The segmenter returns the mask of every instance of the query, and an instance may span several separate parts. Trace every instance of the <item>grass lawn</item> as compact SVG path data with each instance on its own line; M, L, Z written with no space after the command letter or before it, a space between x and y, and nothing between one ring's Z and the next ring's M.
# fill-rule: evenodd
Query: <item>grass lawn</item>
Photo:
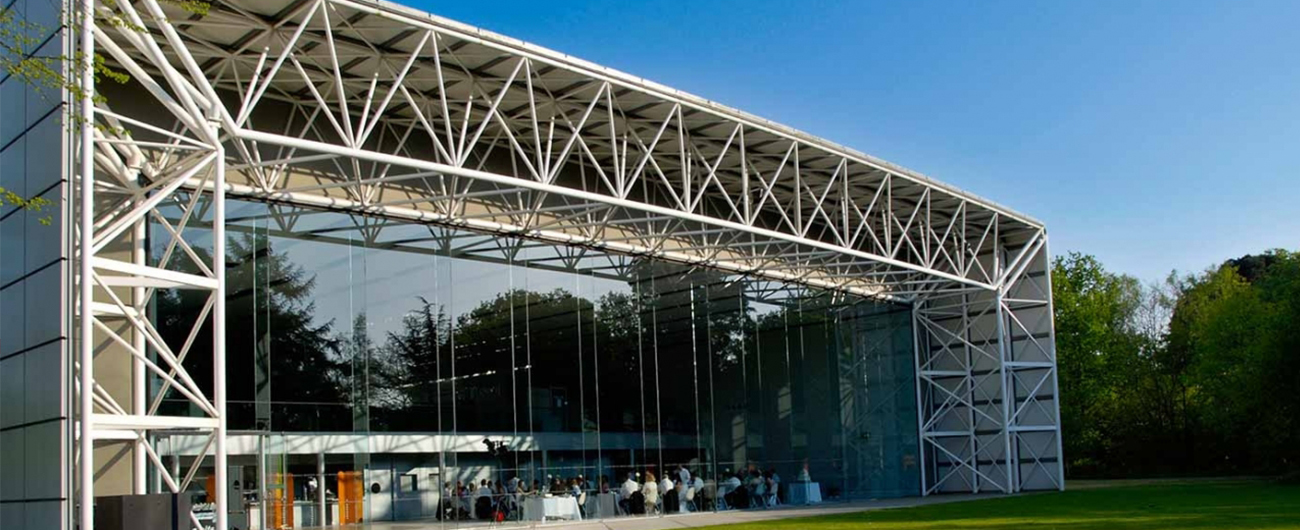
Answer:
M875 530L988 529L1051 529L1074 530L1107 529L1267 529L1300 528L1300 485L1284 485L1254 481L1236 482L1196 482L1130 486L1120 486L1028 495L827 516L779 520L711 527L720 530L797 529L820 530L870 529Z

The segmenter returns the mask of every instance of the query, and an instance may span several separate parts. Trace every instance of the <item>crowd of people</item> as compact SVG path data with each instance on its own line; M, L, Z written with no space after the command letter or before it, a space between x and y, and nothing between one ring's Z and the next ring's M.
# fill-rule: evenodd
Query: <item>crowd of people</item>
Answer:
M780 504L780 476L773 467L764 472L752 464L746 471L733 473L727 470L716 481L703 479L683 466L679 466L674 472L657 481L653 471L647 471L644 481L639 481L640 475L636 473L629 474L617 491L620 513L629 515L688 512L702 510L717 510L772 507Z
M763 471L755 465L737 472L726 471L716 480L706 480L683 465L659 476L652 467L642 472L629 472L622 483L612 484L606 474L593 481L582 475L566 478L548 475L546 484L537 478L530 483L515 476L503 481L481 479L478 484L457 481L444 483L439 517L447 519L511 520L522 518L521 509L528 496L561 496L575 498L583 517L683 513L698 511L773 507L780 504L781 478L773 467ZM592 513L602 510L596 496L612 496L615 513Z
M723 479L719 481L718 492L718 497L723 503L722 508L746 508L771 507L780 504L780 488L781 478L774 468L770 468L766 471L761 471L755 466L744 472L730 473L724 473Z
M581 476L565 480L551 476L548 483L544 485L536 478L531 485L515 476L505 482L482 478L476 486L472 481L468 485L458 479L453 486L451 482L444 483L439 517L447 519L473 519L501 520L517 518L524 497L546 495L569 495L580 497L587 481Z

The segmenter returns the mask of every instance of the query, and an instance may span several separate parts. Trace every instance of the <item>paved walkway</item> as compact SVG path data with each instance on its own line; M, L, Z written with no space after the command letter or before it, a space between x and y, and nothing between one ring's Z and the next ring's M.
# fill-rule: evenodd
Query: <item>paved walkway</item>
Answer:
M1001 496L1000 494L950 494L925 497L849 502L845 503L833 502L803 507L782 507L770 509L740 510L673 515L662 517L631 517L571 523L561 522L522 524L509 522L502 526L493 526L494 529L538 528L548 530L663 530L700 527L725 524L758 522L768 520L857 512L882 509L957 502ZM407 522L374 522L369 525L369 530L428 530L460 528L487 528L487 523L463 522L458 526L450 521L443 527L439 521L411 521Z

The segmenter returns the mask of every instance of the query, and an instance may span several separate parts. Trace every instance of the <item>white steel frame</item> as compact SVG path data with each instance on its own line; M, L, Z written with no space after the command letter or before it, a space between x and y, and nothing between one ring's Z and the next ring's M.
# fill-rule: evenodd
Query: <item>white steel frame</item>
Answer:
M170 489L182 490L194 476L172 477L151 447L151 432L181 430L208 432L219 485L225 483L224 308L224 203L226 196L349 212L380 220L367 228L377 240L388 219L459 227L571 247L576 261L592 249L657 258L771 280L912 304L917 347L917 393L924 491L1018 491L1026 487L1063 487L1045 227L1032 218L863 154L677 91L540 48L393 5L353 0L219 0L204 17L152 0L86 6L81 43L133 77L132 98L82 101L81 154L80 304L93 310L79 323L82 338L101 333L133 354L137 396L143 396L144 373L153 373L208 414L203 418L162 417L140 397L125 408L99 389L90 370L80 371L81 405L82 455L99 439L134 441L137 478L151 460ZM191 343L166 345L147 317L145 303L158 288L197 289L213 293L194 331L208 322L214 327L214 396L205 396L181 365ZM150 266L139 243L130 263L104 256L106 246L134 233L140 242L147 221L163 228L167 258L186 256L202 275ZM205 258L180 236L189 224L212 226L212 255ZM82 529L88 522L93 466L81 466ZM95 342L80 341L80 366L94 366ZM224 488L217 488L218 528L225 528Z
M96 103L87 89L80 103L77 256L78 325L77 392L78 521L82 529L93 528L94 473L93 450L99 444L113 444L132 452L133 492L145 493L149 464L171 492L184 492L199 471L202 457L182 477L168 468L154 446L154 435L167 432L203 433L207 440L204 452L214 455L216 482L224 485L226 469L225 324L224 238L225 157L216 121L216 97L184 93L182 75L167 64L158 45L146 33L129 31L123 35L134 49L161 65L161 81L150 75L137 79L163 102L184 127L168 132L111 111L106 105ZM167 344L148 315L148 302L156 289L189 289L209 292L207 305L184 344ZM102 38L109 18L138 28L144 24L132 5L120 2L121 12L110 14L102 7L86 1L79 13L82 58L98 53L124 61L121 66L138 75L138 66L116 43ZM198 201L178 202L177 190L198 180L213 182L214 190L204 208L211 208L213 246L211 259L204 259L180 235L187 223L201 215ZM95 357L110 347L130 353L132 360L132 401L124 406L95 379ZM215 368L211 398L192 379L182 363L202 327L211 325ZM144 235L149 222L159 223L173 235L165 246L163 264L179 249L203 272L192 274L152 266L145 261ZM146 373L162 380L163 392L173 388L204 414L198 418L160 415L161 396L147 400ZM153 130L171 139L164 150L146 142L130 142L126 130ZM216 496L216 528L226 528L227 500L221 487ZM172 204L183 213L175 228L160 213L165 204ZM94 71L87 65L81 67L83 87L94 87ZM124 242L130 244L127 261L115 246ZM166 95L166 90L178 91L176 100ZM201 523L190 513L191 523L201 529Z

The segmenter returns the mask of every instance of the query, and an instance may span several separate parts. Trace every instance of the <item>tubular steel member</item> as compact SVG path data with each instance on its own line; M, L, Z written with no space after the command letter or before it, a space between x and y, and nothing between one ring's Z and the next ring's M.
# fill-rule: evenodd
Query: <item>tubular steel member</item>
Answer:
M98 52L132 74L134 81L156 98L178 128L161 128L113 111L106 99L97 101L93 65L80 65L81 99L76 122L80 140L76 182L79 204L77 303L71 304L78 318L77 397L77 525L84 530L93 529L94 479L99 467L113 464L94 459L95 447L124 444L131 450L132 492L145 493L147 468L151 465L169 492L183 493L195 477L210 450L214 458L217 482L223 484L226 469L225 402L224 154L220 122L207 119L224 112L207 79L177 69L147 32L134 30L147 24L131 4L98 5L85 1L79 11L80 56L87 61ZM158 288L208 292L206 305L183 344L171 344L161 336L145 309ZM184 476L165 465L155 445L157 433L205 433L209 443ZM131 402L124 406L95 378L96 353L113 347L131 356ZM200 329L210 324L213 335L213 376L211 400L182 364ZM187 224L200 218L213 226L213 254L205 258L180 236ZM170 389L203 413L201 417L168 416L159 410ZM148 222L159 226L154 239L166 249L157 264L148 264L143 244ZM224 487L215 490L215 528L225 529L227 501ZM150 25L166 24L156 3L145 2ZM163 384L151 401L145 393L146 371ZM200 195L186 189L211 179L216 191ZM166 267L174 258L187 261L196 272L184 272ZM173 226L159 210L180 211L180 222ZM126 242L132 250L126 261L111 247ZM191 512L189 522L200 529L201 523ZM109 16L129 24L103 23ZM110 39L107 32L117 32L118 40Z
M83 6L82 49L100 51L111 65L130 74L141 102L83 99L81 132L81 307L91 308L81 323L81 366L93 366L95 330L132 354L134 365L160 379L164 388L142 412L137 401L125 410L95 384L92 369L79 372L82 431L101 439L133 440L172 491L183 491L205 459L199 457L183 478L165 470L150 443L149 432L183 430L207 432L219 485L225 483L225 198L230 197L336 210L673 261L766 279L912 304L923 492L1062 488L1055 354L1045 227L1034 219L886 162L717 104L544 49L390 4L340 0L215 2L205 16L192 16L176 6L144 1ZM210 292L189 342L169 345L139 308L160 288ZM139 233L144 222L152 222L165 250L157 264L118 261L102 254L108 244ZM211 322L215 373L210 399L182 364L198 328ZM203 412L202 419L158 416L161 396L173 390ZM213 254L205 258L181 237L187 225L212 226ZM93 464L79 469L82 522L89 525ZM225 488L217 487L218 528L225 527ZM87 464L93 440L81 439L78 445ZM128 23L96 25L95 15ZM135 290L129 303L116 293L122 288ZM169 264L188 259L187 273ZM125 321L125 331L104 324Z

